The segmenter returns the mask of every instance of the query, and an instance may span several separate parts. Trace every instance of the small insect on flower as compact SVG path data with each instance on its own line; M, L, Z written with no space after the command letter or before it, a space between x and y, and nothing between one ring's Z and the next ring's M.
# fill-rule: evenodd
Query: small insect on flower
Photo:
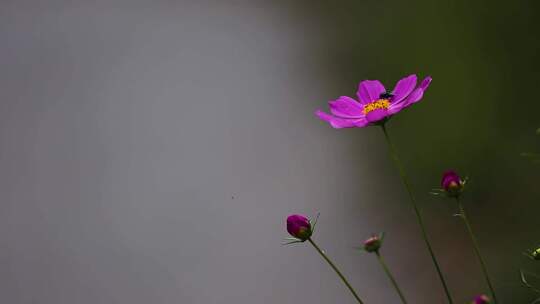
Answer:
M357 94L358 101L348 96L342 96L334 100L329 101L331 115L320 110L316 110L316 116L325 121L335 128L345 128L364 127L372 125L379 125L385 122L393 115L397 113L422 99L424 93L431 83L432 78L428 76L417 86L417 76L413 74L398 81L393 91L387 91L380 81L376 80L365 80L360 82Z
M487 304L491 303L491 301L489 297L483 294L475 297L471 304Z
M286 221L287 225L287 232L294 238L286 238L289 242L285 244L289 244L301 242L304 242L310 238L313 233L319 214L313 223L310 219L303 215L295 214L288 216Z

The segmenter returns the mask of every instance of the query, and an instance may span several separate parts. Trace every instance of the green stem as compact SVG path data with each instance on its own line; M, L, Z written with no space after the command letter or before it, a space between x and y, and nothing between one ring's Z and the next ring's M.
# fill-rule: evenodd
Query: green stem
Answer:
M487 270L486 264L483 257L480 252L477 239L473 231L462 204L458 197L455 198L458 204L459 208L460 215L464 222L466 226L468 232L473 244L473 248L476 255L479 260L481 267L487 283L492 295L494 303L497 303L496 295Z
M350 291L359 304L363 304L362 300L359 297L356 292L344 276L335 265L324 252L324 251L320 249L316 243L310 238L308 240L318 252L326 261L332 268L337 274Z
M391 156L398 170L403 183L407 191L419 225L421 229L422 236L424 240L436 269L439 277L442 284L447 297L449 303L452 304L453 302L452 298L445 280L429 240L427 234L423 219L420 212L413 194L404 169L397 155L396 150L389 136L386 128L384 124L381 125L386 140L388 145Z
M391 273L389 269L383 259L379 252L377 250L376 255L377 257L386 274L389 278L391 282L396 290L402 302L402 303L407 304L407 302L395 279Z

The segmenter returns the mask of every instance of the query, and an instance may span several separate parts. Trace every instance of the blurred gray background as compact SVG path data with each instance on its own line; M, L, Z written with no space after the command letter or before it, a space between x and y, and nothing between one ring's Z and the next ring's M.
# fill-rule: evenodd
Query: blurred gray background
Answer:
M471 177L471 189L464 200L504 303L525 303L535 297L519 285L518 267L536 270L520 253L540 242L538 223L539 169L518 154L540 150L537 91L539 75L537 1L366 1L318 2L125 0L65 1L0 0L0 302L13 304L108 303L354 303L333 272L306 243L285 248L279 244L286 235L284 220L289 213L321 214L315 238L342 268L367 303L398 303L398 299L373 257L353 249L373 232L387 231L387 240L382 251L411 303L444 303L443 294L398 176L389 159L380 129L335 130L313 117L314 109L326 107L326 101L343 94L353 96L361 79L381 79L389 87L409 72L435 78L423 101L392 120L389 127L416 190L436 250L458 304L487 291L462 223L451 215L457 211L452 202L429 197L429 189L438 186L441 171L452 167Z

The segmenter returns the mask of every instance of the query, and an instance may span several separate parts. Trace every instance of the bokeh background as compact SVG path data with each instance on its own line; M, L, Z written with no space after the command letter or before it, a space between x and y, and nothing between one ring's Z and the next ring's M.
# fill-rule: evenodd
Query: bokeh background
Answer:
M520 253L540 243L538 221L540 168L519 153L540 151L538 111L539 64L538 1L210 1L132 0L60 1L0 0L0 303L67 303L354 303L333 272L306 243L285 248L279 244L286 235L284 220L289 213L321 214L315 237L341 267L367 303L398 303L398 299L374 258L353 248L373 232L387 231L383 252L411 303L444 303L444 297L396 171L389 159L380 129L334 130L313 116L314 109L326 107L326 101L340 95L353 96L361 79L381 79L388 87L410 72L435 79L422 102L394 118L388 127L409 173L437 253L457 303L463 303L476 294L487 291L462 223L454 217L455 203L429 196L430 189L438 186L441 172L450 167L470 176L470 188L464 200L503 303L530 303L536 296L520 286L518 268L540 269Z

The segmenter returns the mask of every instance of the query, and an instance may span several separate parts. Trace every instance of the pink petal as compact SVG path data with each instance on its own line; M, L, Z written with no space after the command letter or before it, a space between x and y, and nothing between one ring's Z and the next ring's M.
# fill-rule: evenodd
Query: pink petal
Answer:
M396 85L393 92L394 96L392 100L392 102L397 103L401 101L407 97L414 89L416 85L417 81L417 76L413 74L412 74L400 80Z
M385 89L381 82L377 80L365 80L360 82L358 91L357 95L360 101L360 103L365 104L379 99L380 95L385 92Z
M403 103L403 107L407 107L414 103L415 103L422 99L424 91L428 88L432 80L432 78L428 76L421 82L420 86L413 91L406 99Z
M364 117L356 119L348 119L336 117L326 113L318 109L315 113L319 118L327 122L329 122L332 127L338 129L342 128L363 127L367 125L368 123Z
M377 109L370 112L366 115L366 120L371 123L372 122L377 122L385 118L389 115L388 111L384 109Z
M409 106L414 103L418 102L423 96L424 90L420 87L419 87L413 91L406 99L402 104L403 109L404 108Z
M433 79L429 76L424 79L423 80L420 85L420 88L424 91L428 88L432 80Z
M428 88L431 82L431 77L427 76L429 77L424 78L418 87L408 96L403 101L399 103L394 105L390 105L390 107L389 111L393 113L396 113L409 106L421 100L424 95L424 91Z
M330 109L333 114L339 117L346 118L356 118L363 117L363 106L352 98L346 96L342 96L337 99L329 102Z
M390 106L387 111L391 115L395 114L399 112L404 108L406 107L406 105L405 101L403 101L399 103L391 103Z
M364 127L369 125L369 121L365 118L367 117L361 117L363 118L355 119L354 122L355 126L358 127Z

